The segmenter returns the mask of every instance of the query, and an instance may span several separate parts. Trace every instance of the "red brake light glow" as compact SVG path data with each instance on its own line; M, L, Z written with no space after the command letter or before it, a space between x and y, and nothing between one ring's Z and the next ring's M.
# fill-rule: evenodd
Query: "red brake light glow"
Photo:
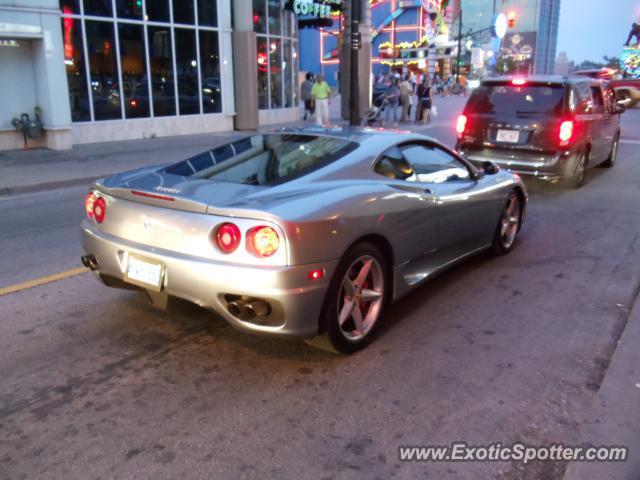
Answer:
M96 198L96 197L93 192L91 192L86 195L85 200L85 207L86 213L88 218L92 218L94 215L94 206Z
M175 198L168 196L149 193L147 192L137 191L131 190L131 194L138 196L149 198L166 201L175 201Z
M272 228L268 226L258 226L250 230L247 236L247 249L253 254L259 257L268 257L274 254L279 249L279 237L276 231Z
M467 123L467 119L466 115L460 115L457 119L456 127L456 131L458 134L458 136L462 136L464 133L466 129Z
M571 139L573 135L573 131L574 127L573 121L569 120L561 122L559 133L559 139L561 145L567 145Z
M223 253L229 254L235 251L239 245L241 240L241 233L238 227L232 223L224 223L217 228L216 235L216 241L218 246Z
M106 203L103 197L97 197L93 205L93 215L97 223L101 224L104 220L106 215Z
M516 86L521 86L526 84L526 80L523 78L514 78L511 83Z
M312 280L318 280L323 278L325 273L323 269L317 269L308 272L308 278Z

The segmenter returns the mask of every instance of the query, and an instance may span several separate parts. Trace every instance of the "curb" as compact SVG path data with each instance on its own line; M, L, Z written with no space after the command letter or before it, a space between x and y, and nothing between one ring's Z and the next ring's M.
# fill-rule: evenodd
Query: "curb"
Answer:
M93 176L45 182L34 184L24 185L20 185L12 187L0 187L0 197L14 195L24 193L30 193L53 190L66 187L79 186L85 184L88 186L96 179L109 176L113 174L106 174L98 176Z

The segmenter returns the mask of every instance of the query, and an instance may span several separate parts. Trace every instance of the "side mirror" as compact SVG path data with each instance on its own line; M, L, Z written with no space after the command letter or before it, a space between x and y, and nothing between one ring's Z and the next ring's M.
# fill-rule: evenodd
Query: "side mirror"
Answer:
M500 169L499 170L499 166L494 163L489 161L486 161L482 163L482 169L485 175L493 175L498 173Z

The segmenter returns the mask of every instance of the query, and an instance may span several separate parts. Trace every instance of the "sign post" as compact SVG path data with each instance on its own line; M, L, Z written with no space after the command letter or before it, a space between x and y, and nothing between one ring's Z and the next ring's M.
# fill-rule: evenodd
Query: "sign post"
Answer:
M361 35L360 31L361 11L361 0L352 0L351 5L351 28L350 63L350 96L349 100L350 122L351 127L360 125L359 104L359 57L358 52L361 47Z

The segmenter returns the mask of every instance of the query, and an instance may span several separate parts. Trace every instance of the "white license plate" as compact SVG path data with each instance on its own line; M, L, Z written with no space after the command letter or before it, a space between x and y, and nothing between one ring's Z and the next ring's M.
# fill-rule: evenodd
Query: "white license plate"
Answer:
M512 143L517 143L519 139L520 132L516 130L506 130L498 129L496 140L499 142Z
M163 274L163 264L151 263L129 255L126 277L127 281L146 288L150 287L154 290L160 291L161 287Z

